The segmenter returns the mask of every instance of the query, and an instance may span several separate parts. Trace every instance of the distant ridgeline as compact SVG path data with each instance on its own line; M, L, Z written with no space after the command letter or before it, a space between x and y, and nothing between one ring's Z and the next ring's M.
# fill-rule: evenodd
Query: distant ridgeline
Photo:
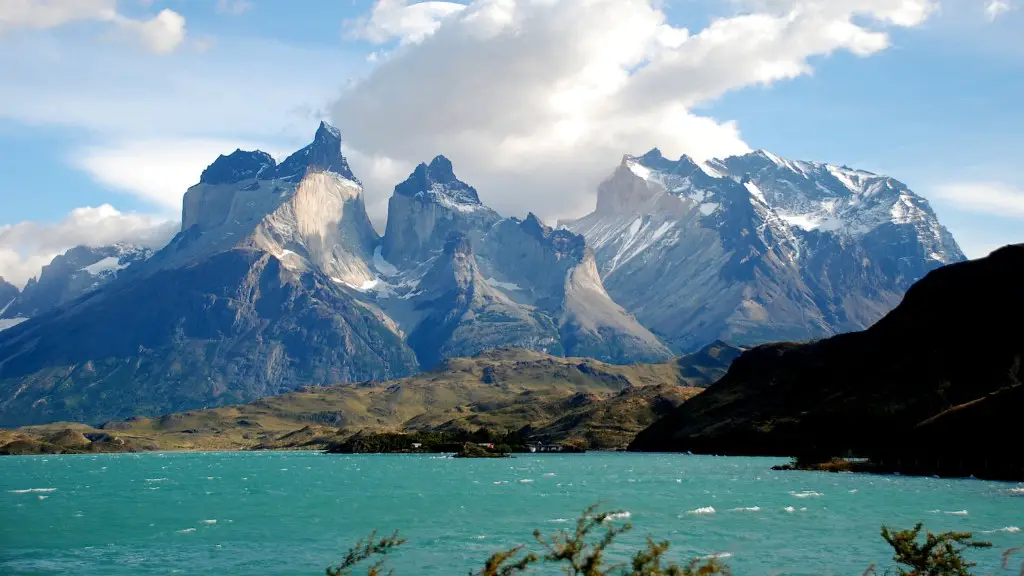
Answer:
M796 455L808 463L846 455L870 457L879 470L1024 480L1024 454L1020 424L1024 405L1024 245L1006 246L985 258L938 268L912 287L900 305L870 329L806 344L770 344L744 352L721 380L638 435L629 449L640 451L682 451L735 455Z

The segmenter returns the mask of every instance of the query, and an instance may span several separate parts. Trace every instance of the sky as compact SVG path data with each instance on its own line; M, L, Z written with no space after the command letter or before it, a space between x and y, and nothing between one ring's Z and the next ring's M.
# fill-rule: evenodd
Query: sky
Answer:
M1024 242L1024 86L1024 0L476 0L463 2L375 0L0 0L0 275L20 287L54 256L77 244L103 245L122 240L158 247L179 229L181 196L218 155L257 147L280 159L309 142L322 118L342 129L346 156L365 187L371 218L382 229L389 193L418 163L441 153L452 159L458 176L478 188L482 200L507 216L536 213L550 223L590 212L598 185L624 156L659 147L666 155L708 158L765 149L785 157L847 165L893 176L927 199L969 257L980 257L1006 243Z

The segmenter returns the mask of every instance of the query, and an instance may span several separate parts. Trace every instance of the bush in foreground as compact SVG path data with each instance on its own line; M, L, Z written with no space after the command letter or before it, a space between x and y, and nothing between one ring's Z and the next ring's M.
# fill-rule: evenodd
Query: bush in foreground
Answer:
M665 559L670 546L668 541L659 542L648 536L646 547L634 553L629 564L609 564L605 553L618 536L632 529L631 523L617 526L609 522L617 512L598 512L596 506L589 506L580 517L572 534L561 530L548 538L536 530L533 535L542 550L538 553L529 552L522 546L498 552L488 558L479 572L471 572L469 576L513 576L542 565L556 565L566 576L691 576L732 575L729 567L717 559L695 559L681 566ZM974 540L970 532L948 532L936 535L928 531L921 542L922 525L918 523L913 529L894 532L883 526L882 537L892 547L897 568L883 573L904 576L971 576L970 568L976 565L966 560L963 555L968 549L991 548L991 543ZM367 568L367 576L390 576L393 572L385 569L386 556L406 542L397 533L378 539L375 532L351 548L339 565L326 570L327 576L352 576L359 565L373 561ZM1003 554L1003 569L1007 567L1010 560L1022 548L1013 548ZM863 574L878 574L874 565ZM1024 576L1024 565L1019 573Z

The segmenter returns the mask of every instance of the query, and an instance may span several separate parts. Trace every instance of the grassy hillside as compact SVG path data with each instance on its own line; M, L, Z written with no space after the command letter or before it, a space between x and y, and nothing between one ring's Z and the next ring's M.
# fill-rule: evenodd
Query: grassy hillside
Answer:
M714 374L718 361L679 360L660 364L612 365L590 359L553 357L538 352L498 348L472 358L450 360L434 371L395 381L379 383L372 382L310 388L245 404L172 414L154 418L135 418L96 425L57 423L0 432L0 452L21 453L164 449L265 449L319 448L359 431L410 431L491 428L511 431L526 428L530 437L543 442L583 441L591 450L624 448L636 433L710 384L700 371ZM93 442L58 446L52 440L66 428Z

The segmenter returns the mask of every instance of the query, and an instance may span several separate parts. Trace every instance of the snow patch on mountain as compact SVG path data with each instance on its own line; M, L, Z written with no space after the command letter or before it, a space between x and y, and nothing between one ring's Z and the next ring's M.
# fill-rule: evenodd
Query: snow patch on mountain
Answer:
M377 246L374 251L372 261L374 269L386 276L395 276L399 274L399 270L382 256L382 246Z
M517 284L510 282L505 282L497 280L493 278L487 278L486 281L488 285L505 290L519 291L523 289Z
M94 276L98 276L126 268L129 264L121 264L120 259L116 256L103 258L103 259L90 265L84 267L80 269Z

